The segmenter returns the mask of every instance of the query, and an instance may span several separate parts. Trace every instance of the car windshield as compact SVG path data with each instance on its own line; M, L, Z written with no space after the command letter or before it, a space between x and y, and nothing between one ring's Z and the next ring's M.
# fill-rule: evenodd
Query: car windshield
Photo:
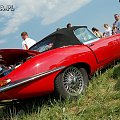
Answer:
M43 52L51 49L53 46L54 41L52 37L48 37L40 41L36 44L31 47L30 50L34 50L39 52Z
M86 28L79 28L75 30L74 33L75 35L81 43L83 43L93 40L98 38L90 31Z

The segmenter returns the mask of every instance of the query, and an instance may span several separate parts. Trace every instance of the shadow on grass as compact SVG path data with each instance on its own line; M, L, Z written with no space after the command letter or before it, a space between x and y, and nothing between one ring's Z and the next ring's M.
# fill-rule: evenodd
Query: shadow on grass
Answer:
M116 82L114 89L116 90L120 90L120 66L119 66L115 68L113 72L113 79L117 80L117 84Z
M117 81L117 83L115 85L114 89L118 91L119 89L120 91L120 60L118 61L117 62L106 67L99 71L98 71L97 75L95 72L95 76L96 76L100 75L106 72L106 70L109 70L107 69L112 68L116 65L117 65L119 66L115 67L113 73L110 77Z
M47 106L51 106L52 104L56 104L58 102L62 104L63 102L64 101L55 97L53 96L55 95L49 95L47 96L41 97L29 99L28 100L20 101L16 103L16 102L10 104L12 105L7 105L1 108L0 109L0 120L7 120L5 119L9 120L13 119L15 116L15 118L17 117L19 118L20 116L30 114L38 111L38 109L40 110L43 108L41 107Z

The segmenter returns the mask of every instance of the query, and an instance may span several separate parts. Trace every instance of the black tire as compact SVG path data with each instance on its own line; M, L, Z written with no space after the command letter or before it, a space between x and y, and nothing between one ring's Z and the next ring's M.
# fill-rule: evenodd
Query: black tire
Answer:
M59 97L62 97L63 99L67 99L65 98L70 99L77 98L85 91L86 87L86 85L87 87L89 82L88 77L88 75L85 69L83 68L79 68L72 66L67 68L63 71L63 72L58 75L55 80L55 91Z

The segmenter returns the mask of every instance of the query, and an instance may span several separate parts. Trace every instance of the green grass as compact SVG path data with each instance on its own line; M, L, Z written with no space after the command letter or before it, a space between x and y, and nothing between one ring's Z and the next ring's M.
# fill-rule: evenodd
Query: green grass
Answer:
M24 104L19 105L20 108L16 108L14 107L3 110L0 111L0 118L3 120L9 119L12 120L120 120L120 65L116 65L115 67L107 69L105 72L92 78L85 94L83 95L77 100L70 101L66 100L66 101L57 100L53 98L40 99L35 100L24 105ZM20 113L21 108L24 111ZM19 111L19 113L16 112Z

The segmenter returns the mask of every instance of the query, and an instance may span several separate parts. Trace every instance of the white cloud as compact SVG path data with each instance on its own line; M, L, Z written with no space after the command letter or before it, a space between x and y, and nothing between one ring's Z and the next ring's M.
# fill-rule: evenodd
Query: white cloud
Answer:
M46 25L51 24L68 15L76 11L82 7L83 6L89 3L92 0L19 0L21 1L15 0L2 0L1 2L0 0L0 4L7 5L14 5L14 6L16 10L13 12L0 12L0 18L5 19L4 26L4 28L0 31L0 35L5 35L16 32L20 26L21 25L26 22L30 20L35 17L43 18L42 19L41 24ZM2 19L1 21L3 22Z
M1 45L7 42L6 40L0 40L0 45Z

